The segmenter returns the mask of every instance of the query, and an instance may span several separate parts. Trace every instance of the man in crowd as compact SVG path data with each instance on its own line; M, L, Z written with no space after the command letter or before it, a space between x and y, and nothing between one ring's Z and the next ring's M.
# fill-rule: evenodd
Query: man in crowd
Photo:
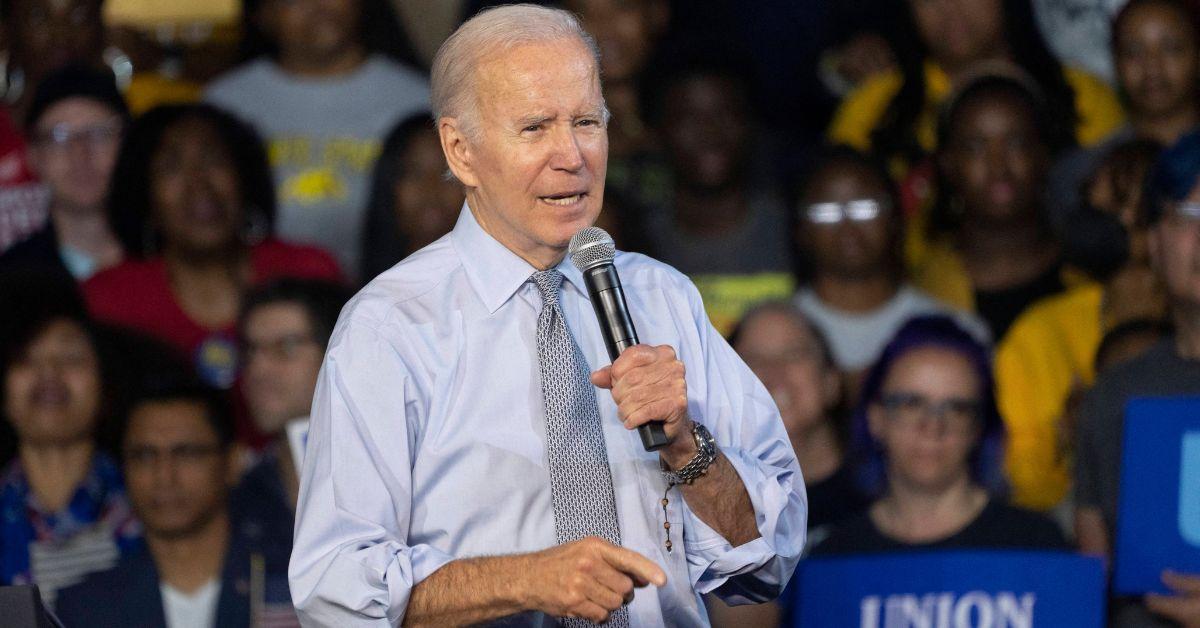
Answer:
M0 256L0 268L26 267L43 269L82 282L98 271L116 264L125 257L122 248L111 228L105 209L111 175L115 166L123 132L129 120L129 112L110 72L73 64L49 75L38 88L26 118L30 142L29 162L49 192L49 221L30 237L16 244Z
M306 425L324 352L341 308L350 296L347 289L338 284L316 280L282 279L257 290L248 297L239 325L243 371L242 388L253 420L258 430L272 439L261 458L244 476L231 495L232 514L240 529L269 543L285 557L290 554L299 486L298 465L289 447L287 430L294 420Z
M167 384L140 395L131 408L120 442L128 493L132 507L144 525L146 548L123 559L114 570L98 574L60 594L56 611L67 626L253 626L252 608L259 621L291 614L281 556L265 556L233 530L226 497L236 474L233 450L234 429L230 409L217 393L188 385Z
M629 348L610 367L580 273L564 258L571 235L594 222L602 206L607 153L606 116L594 44L568 12L521 5L491 9L467 21L441 48L432 72L433 110L450 170L466 189L467 203L453 232L378 277L348 305L335 329L316 390L303 470L290 577L300 619L310 625L460 625L500 619L526 626L561 616L569 626L606 621L615 626L702 625L706 621L701 595L712 591L732 604L770 600L785 587L803 546L807 505L800 470L770 395L708 323L696 290L680 273L642 256L621 253L615 258L644 344ZM657 452L645 452L634 428L659 420L669 443Z
M246 17L246 50L264 53L222 76L208 86L204 99L233 113L253 125L267 144L278 195L275 230L284 239L316 244L331 251L347 274L358 271L363 221L371 172L385 135L399 121L428 108L428 86L419 72L395 63L385 48L399 44L393 14L378 0L246 0L243 10Z
M1146 216L1149 227L1148 244L1151 262L1167 293L1176 332L1137 357L1102 374L1084 400L1080 413L1075 471L1077 509L1075 523L1080 549L1091 554L1111 555L1115 537L1126 403L1133 397L1200 395L1200 133L1192 132L1164 152L1150 176ZM1190 626L1200 624L1200 575L1165 573L1162 580L1176 595L1150 595L1144 600L1117 600L1113 609L1113 626L1157 626L1150 613Z

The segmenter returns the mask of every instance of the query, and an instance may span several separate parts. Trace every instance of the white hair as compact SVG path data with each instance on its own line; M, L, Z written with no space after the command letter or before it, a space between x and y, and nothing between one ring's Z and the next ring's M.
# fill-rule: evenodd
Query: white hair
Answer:
M529 4L514 4L485 9L464 23L441 45L433 60L431 75L431 105L434 121L449 117L457 118L464 133L473 139L478 136L479 105L475 83L477 67L485 60L523 44L569 39L581 41L591 53L598 72L600 53L594 39L583 29L575 15L564 10Z

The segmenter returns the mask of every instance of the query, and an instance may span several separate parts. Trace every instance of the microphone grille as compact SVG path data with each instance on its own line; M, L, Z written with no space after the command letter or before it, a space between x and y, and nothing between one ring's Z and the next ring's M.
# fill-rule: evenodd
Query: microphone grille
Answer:
M594 226L582 229L571 238L569 246L569 253L573 263L579 270L583 271L600 264L610 263L614 260L616 251L614 241L608 233L602 229Z

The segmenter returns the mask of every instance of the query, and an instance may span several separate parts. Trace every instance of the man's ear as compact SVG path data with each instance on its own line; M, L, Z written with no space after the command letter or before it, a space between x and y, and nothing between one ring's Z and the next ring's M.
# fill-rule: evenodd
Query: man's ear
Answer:
M438 130L441 146L450 171L459 182L468 187L478 187L478 178L474 169L475 151L473 145L462 127L461 121L457 118L445 117L438 120Z

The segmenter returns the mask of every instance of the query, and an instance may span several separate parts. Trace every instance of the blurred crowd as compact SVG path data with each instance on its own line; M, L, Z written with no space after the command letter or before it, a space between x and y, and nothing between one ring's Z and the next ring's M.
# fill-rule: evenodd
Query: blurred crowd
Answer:
M823 556L941 548L1039 548L1111 556L1116 522L1124 401L1134 396L1200 394L1200 2L1182 0L563 0L598 42L611 124L603 226L623 250L649 254L685 272L699 287L711 320L764 383L779 407L808 486L811 554ZM302 448L289 438L308 415L318 370L338 313L359 286L455 227L464 191L449 178L429 109L428 65L439 44L462 20L492 3L479 0L0 0L0 503L0 585L35 583L67 625L278 626L294 624L286 578ZM1175 595L1109 600L1114 626L1200 625L1200 574L1164 574ZM774 605L710 609L716 625L787 625L794 609L791 591Z

